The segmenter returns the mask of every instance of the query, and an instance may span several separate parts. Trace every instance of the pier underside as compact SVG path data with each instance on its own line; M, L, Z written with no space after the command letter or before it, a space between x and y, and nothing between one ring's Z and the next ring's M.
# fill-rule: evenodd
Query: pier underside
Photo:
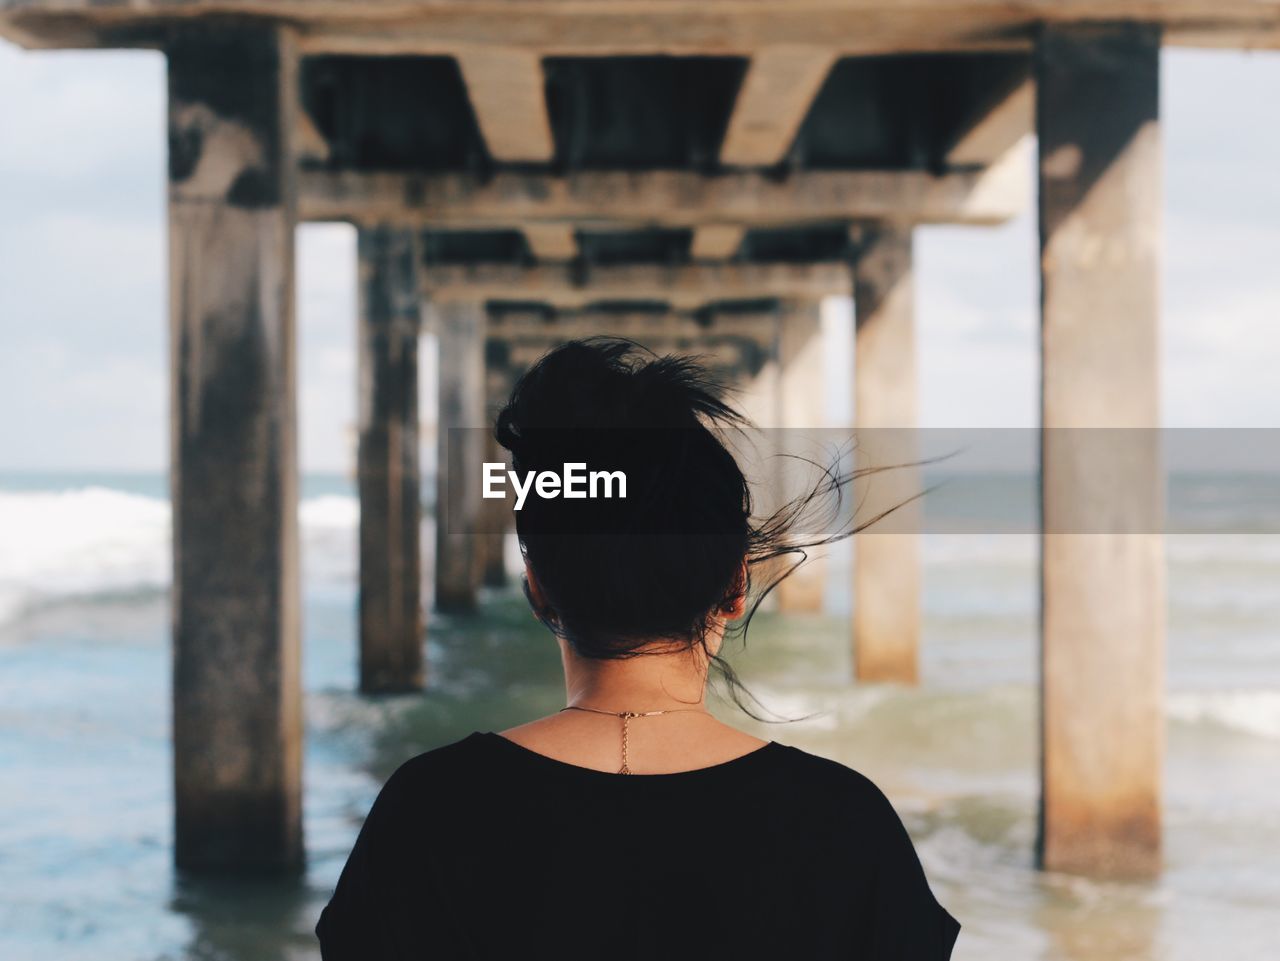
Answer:
M423 650L417 335L435 333L443 371L435 419L444 454L449 428L478 427L518 374L552 344L591 333L620 333L655 348L709 353L717 373L745 388L762 426L813 427L822 418L818 306L825 296L852 296L856 312L855 425L869 429L917 426L912 231L917 224L999 225L1027 208L1038 175L1042 250L1044 426L1156 427L1159 134L1158 55L1161 43L1280 48L1280 0L1057 2L772 2L415 0L0 0L0 36L32 48L150 47L169 54L177 860L191 870L296 868L301 859L293 231L300 221L348 221L360 230L360 299L361 686L370 694L431 685ZM1043 535L1043 864L1109 875L1149 875L1160 868L1162 589L1157 535L1077 536L1061 530ZM916 683L920 627L917 534L867 536L859 543L853 632L860 681ZM436 527L436 607L464 613L505 573L494 541ZM1084 468L1047 441L1043 459L1045 518L1090 511L1117 490L1078 483ZM822 579L811 575L780 593L785 610L820 607ZM1157 451L1148 468L1125 476L1124 499L1158 498ZM1027 135L1039 134L1038 168Z

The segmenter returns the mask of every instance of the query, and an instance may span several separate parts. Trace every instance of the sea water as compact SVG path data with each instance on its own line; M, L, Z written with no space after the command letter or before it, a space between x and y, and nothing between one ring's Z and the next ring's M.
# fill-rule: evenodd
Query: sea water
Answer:
M344 477L304 477L300 521L303 541L306 873L297 883L183 879L172 868L169 666L170 519L163 475L0 476L0 957L8 961L318 958L312 929L378 785L403 759L476 730L499 730L563 705L557 654L514 590L486 594L481 616L429 619L429 690L425 695L370 699L355 694L357 500ZM1168 535L1168 751L1165 768L1166 871L1155 883L1113 883L1039 872L1033 866L1037 780L1037 543L1029 534L924 534L924 631L921 687L857 686L851 682L847 545L830 557L827 614L803 616L760 615L730 656L753 693L791 723L752 723L721 703L716 713L761 735L839 759L873 777L891 797L911 830L937 897L964 923L955 958L1171 961L1275 957L1280 902L1280 534L1256 534L1256 510L1244 517L1217 516L1210 533ZM1248 478L1216 479L1215 504L1249 504ZM1178 496L1202 498L1210 481L1190 478ZM1008 497L1034 497L1034 483L1025 478Z

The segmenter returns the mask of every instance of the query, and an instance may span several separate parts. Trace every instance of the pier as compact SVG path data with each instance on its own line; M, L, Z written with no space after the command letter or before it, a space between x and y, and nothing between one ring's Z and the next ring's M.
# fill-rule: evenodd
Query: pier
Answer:
M1070 517L1104 518L1161 498L1159 450L1144 450L1122 477L1099 475L1053 429L1157 427L1161 160L1158 59L1162 45L1280 48L1280 0L1127 0L792 2L643 0L616 8L602 0L362 0L0 0L0 35L30 49L150 48L168 55L171 478L173 514L173 733L177 864L193 872L294 871L303 862L294 231L300 222L345 221L358 228L360 307L352 322L359 350L360 688L372 694L429 688L432 665L424 663L423 552L434 551L436 607L465 613L504 573L496 540L438 528L435 544L421 544L417 338L430 328L441 345L437 429L480 426L520 371L553 344L591 333L621 333L655 349L709 352L720 374L752 390L752 412L764 427L806 427L820 415L821 357L814 358L818 303L827 295L852 295L856 313L855 428L911 428L918 422L912 228L922 224L1000 225L1038 199L1042 280L1041 865L1095 876L1144 877L1160 871L1164 581L1159 534L1070 534ZM850 638L858 682L917 683L920 634L918 543L910 532L859 537ZM784 611L821 605L820 568L780 592Z

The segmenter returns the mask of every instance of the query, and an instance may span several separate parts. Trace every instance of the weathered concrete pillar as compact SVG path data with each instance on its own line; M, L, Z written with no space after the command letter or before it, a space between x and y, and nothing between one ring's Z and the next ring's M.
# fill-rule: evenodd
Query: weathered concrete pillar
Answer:
M820 301L789 303L782 313L778 335L778 382L782 453L811 458L820 454L818 432L823 428L825 415L825 389L821 310ZM798 569L779 584L777 591L779 611L787 612L821 612L823 604L827 565L823 547L808 550L808 558ZM801 484L816 480L814 472L804 468L800 461L785 456L778 462L784 478L791 478L784 488L787 495L796 496L802 492ZM820 537L824 532L814 531Z
M294 102L294 59L288 34L273 26L192 25L174 30L168 44L168 90L171 404L171 493L173 509L173 717L176 863L183 869L236 872L294 869L302 863L300 698L294 293L295 184L287 118Z
M509 363L509 344L503 339L487 337L485 343L485 396L484 426L485 462L509 462L509 453L499 446L493 432L493 426L497 415L509 398L515 379ZM505 556L506 534L513 526L513 515L506 501L498 499L484 499L480 505L483 532L479 538L481 581L487 587L504 587L508 582Z
M480 581L485 587L504 587L509 583L505 559L505 546L508 527L507 519L511 512L504 501L495 499L482 500L481 511L481 533L478 538ZM492 431L486 431L484 438L486 462L509 463L508 453L498 445Z
M762 516L781 503L781 472L777 449L782 421L779 358L779 340L784 311L772 311L753 363L734 384L735 392L729 396L734 405L758 430L751 431L739 454L752 488L754 512ZM778 590L773 590L761 600L760 611L777 611L779 606ZM773 571L760 570L753 575L758 582L773 575Z
M1161 224L1161 153L1158 120L1159 33L1139 23L1045 28L1034 53L1038 114L1042 285L1042 746L1041 862L1050 869L1122 876L1153 875L1160 866L1164 591L1162 539L1148 519L1160 516L1162 488L1158 435L1158 276ZM1129 437L1120 456L1105 436ZM1151 428L1127 433L1096 428Z
M736 407L756 426L765 430L774 430L782 425L781 392L779 380L779 341L783 315L782 311L777 311L773 318L771 334L761 345L758 368L747 373L736 386L736 392L732 397Z
M438 611L462 612L474 610L481 571L479 541L481 493L480 465L483 457L484 411L484 354L486 314L483 304L447 303L435 308L439 348L439 385L437 418L438 452L436 527L435 600Z
M917 459L917 364L915 335L912 234L910 226L885 225L861 229L854 266L855 346L855 426L857 467L895 467L866 477L854 486L860 519L871 519L919 494L919 471L907 466ZM855 537L853 624L856 678L861 681L915 684L918 678L918 654L920 635L920 568L918 534L912 527L913 508L904 508Z
M358 405L359 417L358 480L360 503L360 687L366 693L416 690L423 684L423 617L421 599L419 431L418 404L418 344L420 313L414 238L411 232L375 227L359 232Z

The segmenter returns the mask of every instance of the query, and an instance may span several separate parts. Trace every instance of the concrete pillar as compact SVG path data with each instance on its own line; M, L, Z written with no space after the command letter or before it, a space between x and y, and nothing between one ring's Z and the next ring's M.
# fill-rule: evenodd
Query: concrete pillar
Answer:
M360 688L367 693L419 690L423 682L423 617L421 599L419 431L418 404L418 340L420 323L414 238L410 232L375 227L359 232L358 405L359 417L358 480L360 503Z
M435 308L439 343L439 387L437 420L438 454L436 524L435 604L438 611L465 612L474 610L481 571L478 544L482 501L480 467L483 458L484 412L484 355L486 312L482 303L446 303Z
M854 267L855 345L855 411L856 463L859 469L909 464L917 459L917 369L914 308L912 234L910 226L881 225L860 230ZM859 681L917 683L920 631L920 559L914 507L903 508L855 537L853 620L855 672ZM854 485L860 523L898 506L920 492L920 475L914 467L898 467L868 476Z
M515 379L509 364L509 345L505 339L489 337L485 342L485 392L486 396L484 426L485 462L509 462L509 455L497 442L492 429L497 415L509 398ZM482 532L477 543L480 553L481 582L487 587L505 587L509 581L505 558L506 531L513 528L513 515L505 500L486 499L481 502Z
M824 427L825 395L824 364L820 301L789 303L782 312L778 337L778 379L781 453L813 458L822 456L819 431ZM779 584L777 591L779 611L817 613L822 611L827 567L824 547L808 550L808 558L798 569ZM799 461L783 455L779 462L786 496L794 497L802 493L805 485L817 480L816 474ZM810 531L819 538L828 532Z
M168 84L171 413L171 493L173 509L173 721L176 861L180 868L216 873L297 869L302 862L300 696L294 294L295 179L287 120L296 97L291 37L277 27L190 24L175 30L170 39Z
M772 312L766 335L761 338L756 362L735 384L735 392L731 397L735 406L759 430L752 430L738 453L752 488L753 510L758 516L764 516L781 504L781 472L778 460L778 450L782 422L779 356L781 328L785 313L779 309ZM777 611L779 606L778 590L773 590L762 599L759 610L771 612ZM775 570L755 570L756 586L774 576Z
M779 428L782 422L778 356L781 325L783 317L782 311L777 311L772 322L773 329L767 340L760 345L759 363L756 369L745 372L740 381L735 384L736 391L731 397L737 409L742 413L757 427L763 430L773 430Z
M1158 436L1158 276L1161 224L1161 154L1158 119L1159 33L1144 24L1045 27L1034 52L1038 115L1042 305L1042 778L1040 860L1045 868L1115 876L1152 876L1160 867L1164 598L1163 545L1157 532L1162 490ZM1123 450L1108 440L1124 438Z
M478 538L480 581L486 587L504 588L509 582L505 559L505 547L510 511L504 501L495 499L483 500L481 507L481 533ZM491 431L486 431L484 438L486 462L509 462L509 453L500 447Z

